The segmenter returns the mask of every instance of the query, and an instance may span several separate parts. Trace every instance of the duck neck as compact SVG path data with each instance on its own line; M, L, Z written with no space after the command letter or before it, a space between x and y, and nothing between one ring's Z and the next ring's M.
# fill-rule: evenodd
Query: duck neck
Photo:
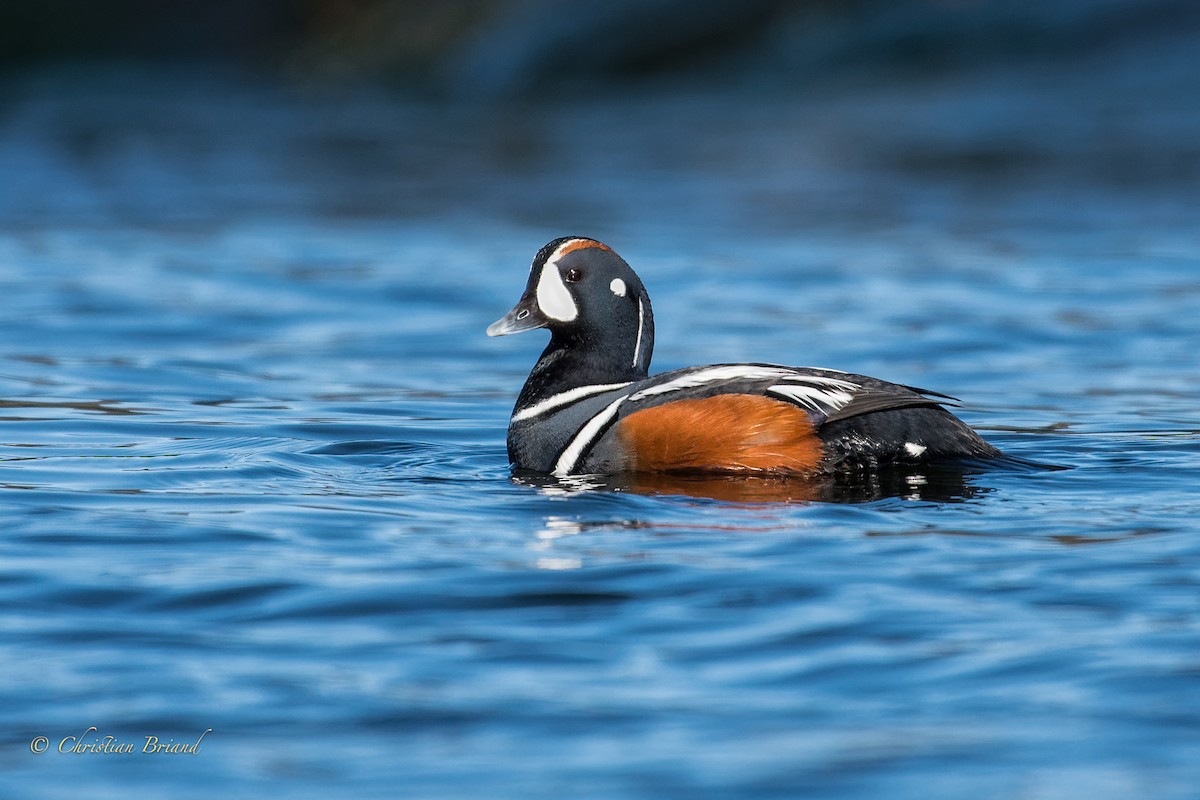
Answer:
M580 387L634 382L647 377L653 345L652 328L644 326L641 332L641 341L624 341L624 337L589 334L585 332L554 332L550 342L531 372L518 398L517 407L521 408L559 393Z

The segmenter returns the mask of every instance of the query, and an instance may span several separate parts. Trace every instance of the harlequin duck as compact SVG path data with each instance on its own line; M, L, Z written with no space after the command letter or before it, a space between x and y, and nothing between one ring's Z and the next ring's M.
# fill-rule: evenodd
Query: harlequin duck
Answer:
M486 329L490 337L548 327L552 337L520 391L507 432L508 457L516 468L555 475L684 472L827 475L870 470L884 465L999 458L1002 454L944 408L953 397L835 370L746 363L699 366L648 376L655 334L650 300L640 279L623 259L604 243L585 237L562 237L547 244L535 256L524 295L509 313Z

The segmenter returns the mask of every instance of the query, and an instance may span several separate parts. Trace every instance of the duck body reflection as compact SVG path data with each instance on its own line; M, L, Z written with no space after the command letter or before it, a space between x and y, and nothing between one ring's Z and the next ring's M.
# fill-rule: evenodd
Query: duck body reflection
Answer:
M809 476L700 472L630 472L617 474L558 477L528 470L516 470L511 478L515 484L533 487L550 496L566 496L592 492L634 493L639 495L705 499L742 504L777 503L827 503L860 504L890 499L939 503L963 503L995 491L987 482L987 476L1002 472L1029 472L1060 468L1012 458L977 460L921 465L889 465L853 473Z

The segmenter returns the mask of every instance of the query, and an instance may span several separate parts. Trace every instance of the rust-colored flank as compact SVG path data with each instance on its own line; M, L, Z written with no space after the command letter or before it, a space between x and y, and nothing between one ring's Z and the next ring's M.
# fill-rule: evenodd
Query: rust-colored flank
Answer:
M629 471L656 472L699 470L712 471L812 474L818 470L823 454L822 444L806 412L794 405L762 396L739 394L724 394L706 398L674 401L632 413L618 424L616 433L630 458Z

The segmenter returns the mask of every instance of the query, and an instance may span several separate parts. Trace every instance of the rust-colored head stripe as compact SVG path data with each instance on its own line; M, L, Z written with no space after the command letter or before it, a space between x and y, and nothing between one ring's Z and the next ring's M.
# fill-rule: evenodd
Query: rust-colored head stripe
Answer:
M555 259L560 258L572 252L579 250L593 248L611 252L611 248L604 244L594 240L582 238L576 238L567 241L558 247L554 254Z

